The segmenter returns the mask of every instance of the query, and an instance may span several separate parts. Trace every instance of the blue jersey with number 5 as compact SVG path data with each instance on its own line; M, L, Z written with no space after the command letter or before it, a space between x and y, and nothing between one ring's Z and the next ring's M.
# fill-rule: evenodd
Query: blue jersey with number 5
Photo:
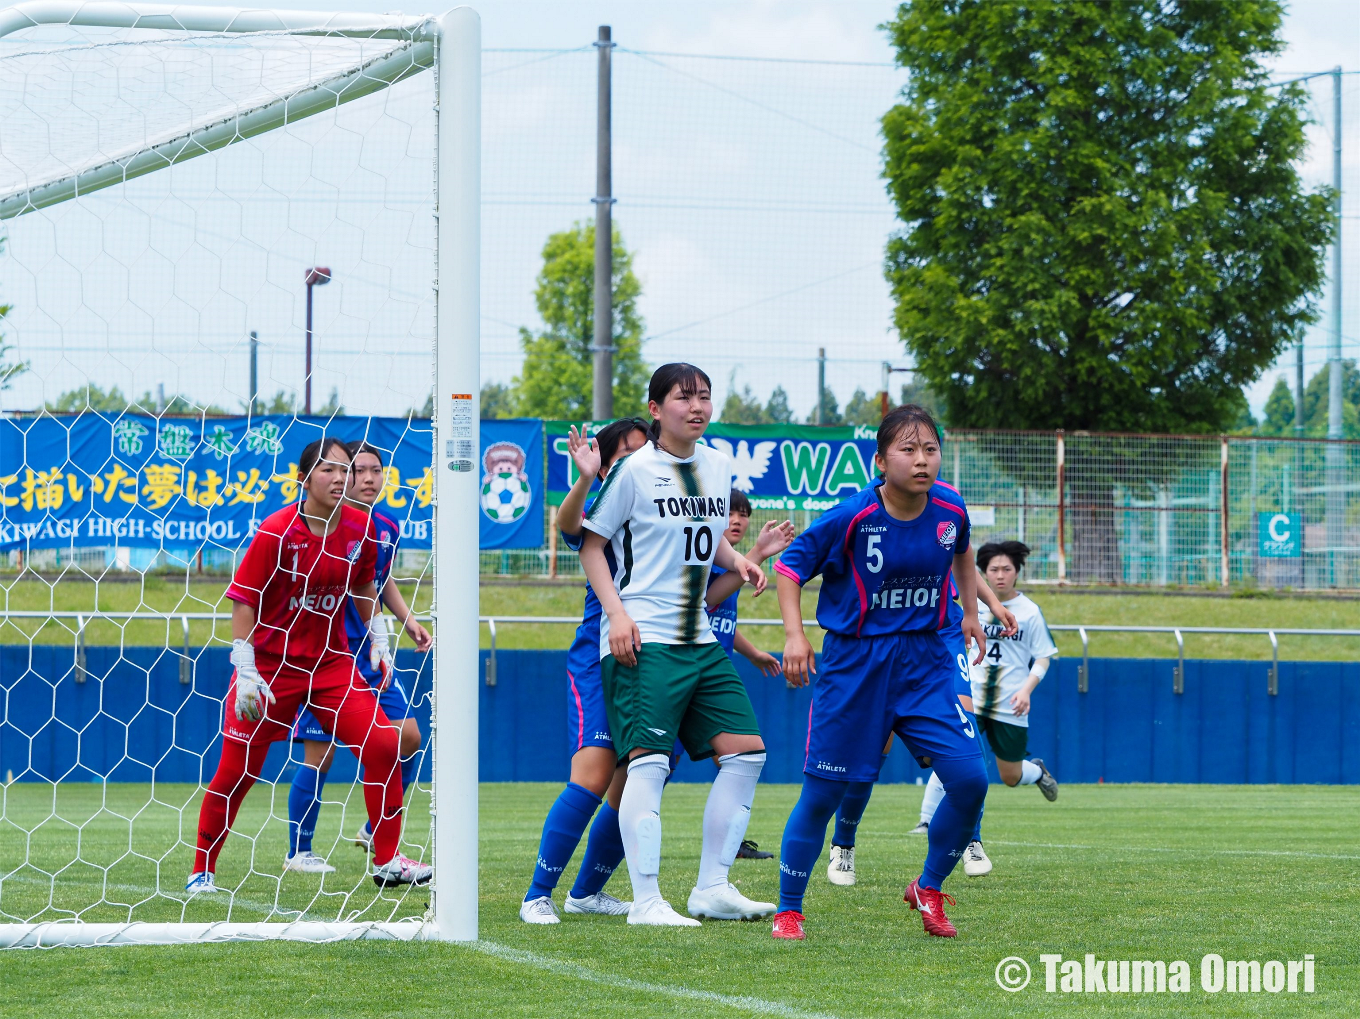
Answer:
M827 512L791 543L775 568L803 585L819 574L823 579L817 610L818 623L829 632L858 637L943 629L948 623L953 557L969 548L970 532L965 502L954 488L938 481L929 491L926 507L915 520L901 522L888 514L879 495L881 480Z

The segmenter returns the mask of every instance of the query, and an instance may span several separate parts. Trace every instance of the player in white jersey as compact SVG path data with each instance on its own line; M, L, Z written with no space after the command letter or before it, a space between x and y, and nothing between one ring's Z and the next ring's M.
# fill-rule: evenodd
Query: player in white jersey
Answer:
M1016 631L1008 636L994 614L980 605L980 618L989 639L987 655L971 671L973 703L979 728L985 732L1003 782L1009 786L1034 784L1049 802L1058 798L1058 783L1039 758L1026 759L1031 693L1047 673L1052 658L1058 653L1039 606L1015 588L1018 577L1030 550L1018 540L987 543L977 553L978 565L995 595L1016 620ZM981 876L991 872L992 864L982 847L981 818L963 857L967 876ZM922 805L921 826L927 826L940 799L935 789L937 782L933 775Z
M699 442L712 415L711 381L700 369L684 363L663 365L649 383L650 442L613 466L584 522L583 568L601 603L601 676L612 736L620 760L628 760L628 778L619 804L619 824L634 893L628 923L671 926L698 926L697 920L682 916L661 898L658 881L661 844L660 797L670 770L670 752L677 738L694 761L716 756L720 767L705 809L699 877L687 903L691 918L753 919L774 914L775 904L748 900L727 878L745 832L765 749L746 690L710 627L705 603L710 569L716 564L762 591L767 580L759 568L733 550L725 538L733 468L728 456ZM611 548L616 567L612 572L604 551Z

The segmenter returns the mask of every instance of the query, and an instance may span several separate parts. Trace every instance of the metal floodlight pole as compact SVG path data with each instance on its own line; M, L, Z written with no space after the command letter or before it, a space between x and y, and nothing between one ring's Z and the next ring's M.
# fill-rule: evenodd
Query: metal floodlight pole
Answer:
M1332 275L1332 333L1329 354L1328 387L1328 438L1333 441L1326 450L1326 517L1328 585L1337 585L1337 551L1344 542L1345 495L1342 490L1344 482L1345 452L1337 440L1343 438L1342 297L1342 101L1341 97L1342 69L1338 65L1332 72L1334 103L1333 153L1334 157L1333 206L1335 230Z
M306 296L305 382L304 415L311 415L312 410L313 342L313 287L329 283L332 277L331 270L325 267L312 267L307 269L305 274Z
M914 373L916 368L895 368L886 360L882 365L881 415L884 419L890 411L891 401L889 390L891 373Z
M817 402L814 414L814 423L821 426L824 422L825 380L825 371L826 359L825 348L818 347L818 361Z
M612 289L612 197L611 58L611 26L601 25L595 45L598 53L597 90L597 174L596 195L592 200L595 205L595 226L593 366L593 417L597 420L613 418L612 376L614 347L613 338Z

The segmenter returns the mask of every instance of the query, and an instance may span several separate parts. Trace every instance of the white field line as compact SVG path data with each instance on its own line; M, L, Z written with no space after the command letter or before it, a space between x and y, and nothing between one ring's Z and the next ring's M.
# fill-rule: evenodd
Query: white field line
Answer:
M201 894L191 897L202 903L214 903L225 902L234 907L290 919L329 922L330 918L323 917L304 911L282 909L277 906L247 899L223 889L216 896ZM191 898L182 892L175 892L144 886L124 884L96 884L92 882L81 882L92 888L102 888L111 892L124 892L141 897L142 901L135 904L112 903L105 899L89 905L108 905L117 907L147 905L147 899L163 898L186 904ZM16 875L0 879L0 885L11 882L50 887L52 882L25 875Z
M634 991L703 1003L761 1015L774 1016L784 1019L839 1019L832 1014L806 1011L786 1004L743 995L730 995L679 986L652 983L597 971L580 965L487 941L469 942L467 947L494 957L582 981Z
M1015 841L1009 841L987 838L985 844L1034 848L1065 849L1105 852L1113 854L1128 853L1165 853L1203 855L1291 857L1345 860L1360 860L1360 854L1336 854L1294 851L1212 849L1177 847L1161 847L1124 845L1116 846L1102 846ZM863 831L859 834L880 837L906 837L906 832L873 832Z

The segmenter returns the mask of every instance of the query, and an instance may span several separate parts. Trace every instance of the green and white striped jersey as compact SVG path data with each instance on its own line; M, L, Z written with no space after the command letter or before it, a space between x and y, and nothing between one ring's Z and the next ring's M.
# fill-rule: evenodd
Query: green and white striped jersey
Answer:
M648 443L613 466L582 525L610 541L617 566L613 581L626 611L637 625L643 643L700 644L714 642L704 604L713 555L728 524L728 502L733 474L731 459L718 450L699 444L693 456L682 461ZM606 614L601 618L601 659L609 654L609 621Z
M971 666L971 683L976 714L1017 726L1028 727L1029 715L1015 716L1009 700L1028 679L1034 659L1057 656L1057 650L1040 608L1024 594L1018 593L1010 600L1002 604L1016 616L1018 632L1010 638L1002 636L1002 627L985 605L979 602L979 618L987 638L987 652L981 664Z

